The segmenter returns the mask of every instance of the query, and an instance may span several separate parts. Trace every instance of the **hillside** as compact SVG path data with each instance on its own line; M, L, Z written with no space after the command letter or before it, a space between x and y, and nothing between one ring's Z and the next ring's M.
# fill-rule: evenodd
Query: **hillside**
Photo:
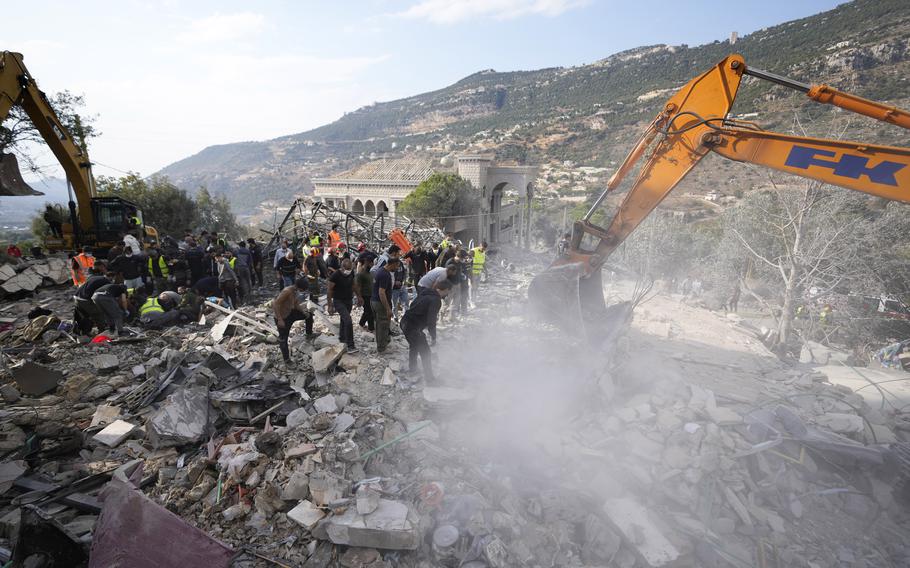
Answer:
M695 47L658 45L636 48L587 65L516 72L480 71L440 90L361 108L330 124L305 132L266 141L211 146L160 171L188 190L203 185L215 192L226 193L239 212L263 202L311 191L310 178L335 173L375 156L395 157L414 152L438 157L470 147L494 151L500 160L550 165L538 185L545 191L579 197L596 189L671 92L733 51L742 53L751 65L810 82L823 82L872 98L907 107L910 70L910 4L904 0L858 0L820 14L754 32L735 42L719 41ZM733 110L769 128L786 131L804 128L810 133L824 135L833 128L843 129L843 112L809 103L803 96L747 78ZM764 172L713 158L683 185L682 191L743 191L762 183ZM851 120L848 131L851 138L898 144L902 131L860 117Z

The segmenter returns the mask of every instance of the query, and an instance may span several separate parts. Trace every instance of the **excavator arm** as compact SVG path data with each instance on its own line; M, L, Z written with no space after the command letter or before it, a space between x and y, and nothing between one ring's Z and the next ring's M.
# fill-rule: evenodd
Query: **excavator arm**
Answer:
M62 166L73 189L78 205L79 224L86 229L94 227L91 200L95 195L95 191L90 162L87 155L73 139L26 68L21 54L4 50L0 55L0 122L5 121L13 105L20 105L29 117ZM0 187L0 195L23 195L21 188L8 188ZM14 160L6 155L0 161L0 170L8 167L2 162ZM21 179L18 175L18 168L13 164L16 173L14 177Z
M810 99L910 129L910 112L845 93L824 85L811 86L760 70L748 68L740 55L730 55L704 74L693 79L668 101L609 181L606 188L583 218L575 223L568 253L535 278L528 290L532 300L549 317L569 329L582 330L591 338L602 335L606 312L600 271L606 260L699 162L711 151L733 160L752 163L889 199L910 202L910 149L879 145L795 136L766 131L754 124L727 118L744 74L804 92ZM638 176L606 229L596 226L590 220L606 198L644 158Z

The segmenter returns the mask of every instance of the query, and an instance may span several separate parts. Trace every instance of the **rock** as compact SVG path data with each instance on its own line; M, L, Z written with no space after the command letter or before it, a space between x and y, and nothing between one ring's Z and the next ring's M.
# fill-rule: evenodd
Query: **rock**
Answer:
M393 372L391 368L387 367L384 371L381 379L380 384L386 386L393 386L397 383L397 379Z
M114 354L107 353L103 354L100 354L93 357L90 362L93 368L100 372L108 372L113 371L119 368L120 364L118 357Z
M116 420L97 433L93 438L95 440L110 447L115 447L128 437L137 426L122 420Z
M208 389L203 387L183 387L167 397L163 405L148 420L149 437L154 447L182 445L199 441L206 433L209 416Z
M286 418L286 426L289 428L295 428L307 422L310 416L304 408L297 408L289 413Z
M333 432L337 434L344 432L354 424L355 420L353 416L344 412L343 414L338 415L335 419L333 427Z
M466 390L448 387L424 387L423 392L423 397L426 402L432 405L443 406L470 401L474 399L474 393Z
M380 555L377 550L369 548L348 548L341 556L338 561L343 568L365 568L375 566L377 567L385 565L380 562Z
M255 448L262 453L271 457L275 456L280 448L281 444L281 436L273 430L268 432L265 432L256 437L254 444Z
M323 470L312 472L309 477L309 490L313 500L318 505L323 506L342 498L344 494L343 491L342 480L330 472Z
M140 364L140 365L133 366L131 370L134 377L138 378L146 374L146 370L145 366Z
M28 469L26 462L22 460L6 461L0 465L0 496L12 487L15 481L25 473Z
M338 411L337 403L333 395L329 394L319 398L314 401L314 406L318 413L334 413Z
M292 474L282 491L281 498L284 500L299 500L306 499L309 493L309 478L307 474L299 470L292 473Z
M311 531L321 519L325 517L325 513L321 510L317 508L309 501L303 500L286 514L289 518L304 528Z
M317 449L314 443L304 443L291 448L285 452L285 458L298 458L307 456L316 453Z
M109 425L120 416L121 406L101 404L97 407L93 415L90 427Z
M666 531L658 519L652 517L647 508L633 499L625 497L612 499L606 502L604 509L614 526L620 530L625 538L627 543L635 549L648 566L655 567L670 565L679 558L680 552L665 535Z
M853 414L829 412L822 415L816 418L816 423L825 428L837 433L856 433L863 432L865 428L864 420L860 416Z
M356 508L359 515L366 515L372 513L378 508L381 497L381 492L369 485L365 484L359 487L356 493Z
M101 382L90 387L82 393L79 400L87 402L107 397L114 392L114 388L110 384Z
M0 387L0 397L6 402L14 403L18 401L21 397L19 392L14 385L10 384L5 384Z
M346 347L342 344L334 344L319 350L312 354L312 365L315 373L327 373L331 371L344 354Z
M328 518L311 531L316 538L330 541L335 544L358 547L398 550L415 550L420 546L419 516L405 504L380 498L378 506L373 512L367 515L358 514L355 508L349 508L342 514Z

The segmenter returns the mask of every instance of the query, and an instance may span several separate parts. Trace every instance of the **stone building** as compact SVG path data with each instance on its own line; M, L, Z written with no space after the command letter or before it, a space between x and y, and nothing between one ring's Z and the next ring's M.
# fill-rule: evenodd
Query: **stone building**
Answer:
M437 171L454 171L470 182L477 192L480 204L477 213L458 218L441 220L444 230L452 233L462 240L486 240L492 243L509 241L527 245L534 183L539 169L535 166L501 166L496 164L492 154L464 154L456 157L451 167L426 158L406 158L372 161L333 177L312 180L315 186L314 198L327 204L368 216L386 215L394 217L400 202L421 183Z

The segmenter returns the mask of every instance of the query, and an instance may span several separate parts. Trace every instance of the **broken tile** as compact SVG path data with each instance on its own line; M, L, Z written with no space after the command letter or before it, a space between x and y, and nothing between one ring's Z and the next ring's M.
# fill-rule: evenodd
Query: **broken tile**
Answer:
M116 420L93 436L93 439L110 447L116 447L131 434L137 426L123 420Z

